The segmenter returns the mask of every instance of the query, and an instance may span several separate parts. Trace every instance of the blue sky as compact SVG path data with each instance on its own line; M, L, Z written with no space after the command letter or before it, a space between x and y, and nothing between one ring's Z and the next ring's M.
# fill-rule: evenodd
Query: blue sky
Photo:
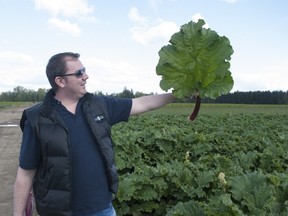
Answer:
M163 92L159 86L160 77L156 75L155 68L159 60L158 53L162 46L167 45L172 34L179 31L180 26L192 20L196 21L200 18L204 19L209 28L216 31L219 35L228 37L234 50L231 62L231 70L234 81L234 87L232 91L277 90L288 91L288 12L288 1L284 0L140 0L136 1L128 0L123 1L75 0L0 0L0 26L1 30L0 43L0 92L11 91L17 86L22 86L27 89L50 88L45 73L45 69L48 59L57 52L71 51L80 53L82 62L86 67L89 78L87 85L88 92L101 91L105 93L117 93L122 91L125 87L134 91L159 93Z

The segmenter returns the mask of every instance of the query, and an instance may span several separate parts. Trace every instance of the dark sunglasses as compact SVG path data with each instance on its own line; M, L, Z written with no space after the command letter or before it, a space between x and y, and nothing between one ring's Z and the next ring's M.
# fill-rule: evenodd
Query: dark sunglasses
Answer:
M68 74L58 75L59 76L76 76L78 78L82 77L86 72L86 70L84 66L83 68L78 70L73 73Z

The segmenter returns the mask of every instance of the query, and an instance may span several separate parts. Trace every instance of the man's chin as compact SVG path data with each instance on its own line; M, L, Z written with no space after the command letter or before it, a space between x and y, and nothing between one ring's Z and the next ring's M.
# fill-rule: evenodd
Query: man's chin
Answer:
M86 88L85 90L84 88L81 93L83 94L81 95L85 95L87 92Z

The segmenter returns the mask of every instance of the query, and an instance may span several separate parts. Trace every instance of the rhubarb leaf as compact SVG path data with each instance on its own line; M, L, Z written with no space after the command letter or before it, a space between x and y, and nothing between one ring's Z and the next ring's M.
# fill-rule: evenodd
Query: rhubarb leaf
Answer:
M198 92L201 98L208 97L214 99L223 94L226 94L230 92L234 83L231 73L229 70L230 66L231 55L233 54L233 49L228 38L224 36L219 36L214 30L203 28L204 20L200 19L197 23L190 21L189 23L182 25L180 31L172 35L168 45L162 47L158 53L159 55L159 60L156 69L156 74L162 76L160 84L161 89L165 91L172 89L173 94L178 98L188 97Z

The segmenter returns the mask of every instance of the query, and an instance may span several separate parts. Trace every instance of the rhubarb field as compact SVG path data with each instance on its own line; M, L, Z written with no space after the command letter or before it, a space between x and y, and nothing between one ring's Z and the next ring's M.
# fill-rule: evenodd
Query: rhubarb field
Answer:
M194 122L187 121L187 115L170 113L166 114L153 113L149 115L133 116L128 123L115 125L112 132L115 144L116 160L120 178L120 186L118 195L114 203L118 215L146 215L161 216L166 215L170 216L191 215L222 215L288 215L288 113L254 113L249 114L239 113L200 114Z

